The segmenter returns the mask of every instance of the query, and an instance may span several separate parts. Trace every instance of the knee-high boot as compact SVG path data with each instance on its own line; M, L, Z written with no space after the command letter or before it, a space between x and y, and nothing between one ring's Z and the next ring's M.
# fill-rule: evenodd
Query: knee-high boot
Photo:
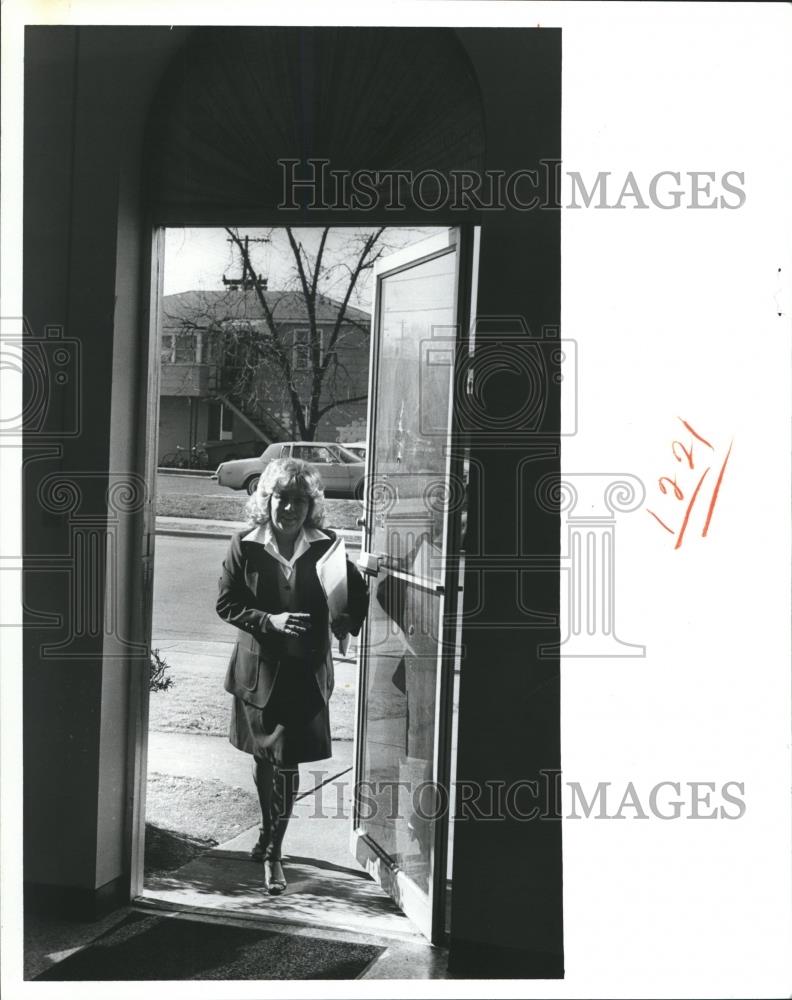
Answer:
M280 860L283 840L291 815L299 783L299 771L297 767L279 767L266 758L254 757L253 766L254 778L258 794L262 817L261 833L255 853L263 860Z

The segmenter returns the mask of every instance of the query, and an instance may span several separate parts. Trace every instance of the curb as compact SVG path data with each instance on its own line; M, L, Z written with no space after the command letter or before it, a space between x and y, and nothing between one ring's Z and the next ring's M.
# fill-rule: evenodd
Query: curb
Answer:
M222 528L212 529L206 527L192 526L188 523L183 526L171 523L177 519L168 519L169 523L160 523L161 518L157 518L156 535L168 536L172 537L179 536L201 538L230 538L236 533L247 527L246 523L228 522L229 526L227 529ZM351 529L337 529L332 529L344 540L347 545L353 548L360 548L360 531ZM191 519L183 519L189 523Z
M160 536L206 538L231 538L233 532L183 529L175 528L156 528L156 535Z
M211 470L185 469L172 467L157 467L156 472L159 475L166 475L191 477L210 478L215 475L215 471Z

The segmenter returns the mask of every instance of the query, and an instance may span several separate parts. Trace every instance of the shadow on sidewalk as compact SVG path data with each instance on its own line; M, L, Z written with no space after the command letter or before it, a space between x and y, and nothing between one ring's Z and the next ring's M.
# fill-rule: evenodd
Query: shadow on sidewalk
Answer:
M146 879L143 895L137 902L157 907L218 912L329 929L336 928L368 934L378 934L418 943L424 940L391 899L349 855L350 866L313 855L322 855L322 840L316 841L314 850L306 851L305 825L312 822L304 810L295 810L284 852L284 868L288 884L287 892L279 897L266 894L263 866L251 860L249 854L258 837L258 827L251 828L230 841L208 851L174 871L151 874ZM289 841L303 845L300 855L288 853ZM292 837L292 824L303 827L302 836ZM343 836L348 837L348 823L341 823ZM340 821L324 819L324 824Z

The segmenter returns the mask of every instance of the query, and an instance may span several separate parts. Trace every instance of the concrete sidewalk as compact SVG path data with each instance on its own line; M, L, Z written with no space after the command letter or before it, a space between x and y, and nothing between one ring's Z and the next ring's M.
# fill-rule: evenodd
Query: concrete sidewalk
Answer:
M189 537L223 537L227 538L249 527L246 521L230 521L195 518L186 518L166 516L156 516L156 534L161 535L181 535ZM345 542L350 549L359 549L361 534L359 530L332 528Z
M232 521L191 518L156 516L156 533L162 535L184 535L198 537L216 536L221 537L229 537L245 528L248 524L243 521Z
M150 732L149 737L148 760L149 771L169 775L202 779L212 778L233 787L254 791L252 776L252 758L231 745L227 737L175 732ZM313 793L321 783L344 779L342 784L351 783L352 741L335 739L333 743L333 758L301 765L299 795L306 796Z
M301 765L299 795L288 835L290 849L297 855L318 857L335 864L357 867L349 852L349 826L351 813L353 749L352 741L334 736L333 741L333 758ZM225 731L221 736L198 733L149 730L147 772L201 780L212 779L255 795L251 757L232 746ZM161 653L171 660L174 667L200 672L203 667L218 675L218 692L221 686L222 670L232 648L232 643L179 640L158 642ZM354 692L357 678L357 665L351 657L334 658L336 689ZM252 827L239 836L251 848L258 835L258 826ZM342 732L352 734L348 727L342 727Z
M352 741L333 741L333 759L300 765L300 788L283 845L288 890L283 896L271 897L262 890L262 866L251 861L249 855L259 836L258 823L172 872L147 874L139 904L202 912L210 914L283 921L300 926L386 936L390 945L397 941L412 947L409 960L398 962L378 971L384 978L404 976L412 961L419 958L425 975L442 975L444 961L431 953L415 927L354 857L350 843L353 788ZM153 732L150 737L150 754L160 772L218 779L252 790L251 757L233 749L225 738Z

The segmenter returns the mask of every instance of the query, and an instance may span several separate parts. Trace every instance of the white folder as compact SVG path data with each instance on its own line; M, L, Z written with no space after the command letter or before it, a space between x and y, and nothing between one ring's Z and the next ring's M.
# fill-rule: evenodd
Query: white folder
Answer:
M345 544L343 538L337 537L328 550L317 560L316 567L317 575L326 597L331 621L335 621L340 615L346 612L348 600L346 557ZM343 639L339 641L339 650L341 655L345 655L349 644L349 634Z

